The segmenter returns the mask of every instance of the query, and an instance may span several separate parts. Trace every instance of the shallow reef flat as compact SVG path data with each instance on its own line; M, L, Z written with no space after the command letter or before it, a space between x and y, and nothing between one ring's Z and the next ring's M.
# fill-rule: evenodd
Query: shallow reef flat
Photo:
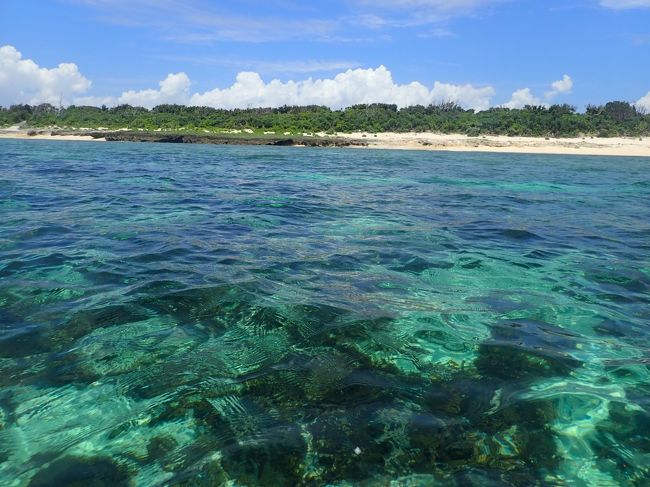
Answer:
M650 336L646 325L650 315L650 169L644 159L409 152L149 144L93 144L2 140L0 144L0 442L0 484L19 487L81 485L130 486L353 486L642 486L650 483Z

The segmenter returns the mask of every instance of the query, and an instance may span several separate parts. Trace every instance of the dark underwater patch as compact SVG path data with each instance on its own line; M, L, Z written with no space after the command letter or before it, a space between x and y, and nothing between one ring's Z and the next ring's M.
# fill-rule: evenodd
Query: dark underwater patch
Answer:
M528 320L502 321L491 327L492 338L479 346L479 355L475 362L475 366L482 375L508 380L530 379L566 375L581 365L580 361L571 356L570 352L580 341L580 336L568 330L545 323Z
M98 487L127 487L132 485L131 477L127 469L106 457L73 457L69 456L54 461L47 467L41 470L30 480L29 487L85 487L89 486Z

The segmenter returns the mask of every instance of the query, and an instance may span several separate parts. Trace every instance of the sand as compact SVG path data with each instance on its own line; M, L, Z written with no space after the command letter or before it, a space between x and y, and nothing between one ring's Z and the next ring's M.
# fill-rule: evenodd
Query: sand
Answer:
M5 139L9 138L14 139L21 139L44 140L74 141L105 141L105 138L94 138L89 136L77 135L66 135L54 136L47 134L40 134L32 136L22 135L11 135L0 133L0 139Z
M46 132L40 133L40 132L34 135L30 135L27 130L22 129L16 126L4 129L0 129L0 139L22 139L45 140L76 141L106 141L102 138L94 138L90 136L82 135L52 135Z
M625 138L621 137L609 138L553 138L529 137L489 136L470 137L463 135L427 133L381 133L377 134L363 133L351 133L349 134L336 134L340 137L365 140L369 143L368 148L381 149L429 150L509 153L551 154L619 156L633 156L650 157L650 137L642 138Z

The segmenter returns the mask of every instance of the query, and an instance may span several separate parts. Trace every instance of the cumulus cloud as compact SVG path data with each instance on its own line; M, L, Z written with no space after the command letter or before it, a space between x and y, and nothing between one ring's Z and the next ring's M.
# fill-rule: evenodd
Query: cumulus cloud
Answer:
M87 92L92 82L81 74L76 64L70 63L61 63L57 67L49 69L40 66L30 59L23 59L22 54L14 47L10 45L0 46L0 105L9 105L17 103L26 103L31 104L50 103L55 104L59 102L61 95L66 96Z
M191 80L184 71L174 74L170 74L163 80L158 83L159 89L147 89L138 91L132 90L126 91L117 97L108 96L104 97L97 97L93 96L85 97L78 97L73 100L76 105L82 105L97 106L104 105L111 106L125 104L150 108L163 104L189 104Z
M138 91L127 91L116 97L80 97L75 99L76 105L109 105L126 104L150 108L160 104L172 103L229 109L240 108L275 107L286 105L321 105L336 109L358 104L383 103L395 104L401 107L452 101L464 107L486 111L490 106L491 98L496 94L492 86L476 87L470 84L459 85L437 82L430 88L419 82L400 84L395 82L390 71L384 65L374 69L350 69L331 78L281 81L277 79L265 82L258 72L240 72L231 86L224 88L218 88L202 93L190 93L191 79L184 73L171 74L159 84L159 89L150 89Z
M276 79L267 83L256 72L243 72L238 74L235 82L232 86L222 89L217 88L201 94L196 94L191 97L191 104L225 108L258 107L275 107L285 105L324 105L333 108L340 108L363 103L391 103L399 106L422 105L444 101L453 101L467 107L482 110L489 108L491 98L496 93L492 87L475 87L471 85L455 85L436 82L431 90L421 83L396 84L388 68L381 66L376 69L360 69L348 70L330 79L312 79L282 82Z
M191 82L188 76L183 71L175 74L170 74L163 80L159 82L159 89L150 89L139 91L128 91L123 93L118 99L118 104L125 104L143 106L149 108L162 104L188 104L190 97L190 90Z
M601 6L612 9L619 10L638 8L650 8L650 0L601 0L600 2Z
M533 95L529 87L515 91L512 95L511 100L503 105L503 107L513 109L521 109L527 105L536 106L541 105L541 100Z
M571 93L573 86L573 81L569 75L565 74L561 80L556 81L551 84L551 91L545 92L545 99L550 100L557 96L561 94L567 94Z
M442 83L436 81L431 92L431 103L448 101L452 101L466 107L472 108L478 111L487 110L491 104L491 99L496 93L495 89L491 86L481 87L475 87L469 84L461 85Z
M637 108L642 110L650 114L650 90L647 94L636 102L635 105Z
M519 109L523 108L527 105L535 106L546 105L559 95L571 93L574 84L572 78L568 75L565 74L561 80L554 81L551 85L551 90L545 93L545 103L542 103L542 100L534 95L530 88L519 89L513 93L510 101L502 105L503 107L513 109Z

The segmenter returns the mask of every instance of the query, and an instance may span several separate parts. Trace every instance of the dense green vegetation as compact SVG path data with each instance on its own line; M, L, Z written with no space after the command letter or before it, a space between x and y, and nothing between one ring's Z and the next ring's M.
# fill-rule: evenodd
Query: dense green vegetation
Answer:
M353 106L342 110L332 110L326 107L316 106L227 110L204 107L191 107L176 105L161 105L151 109L123 105L112 108L103 107L75 106L59 109L47 104L37 106L19 105L0 109L0 125L10 125L23 122L29 127L101 128L114 129L123 128L153 130L183 130L252 129L256 131L299 132L350 132L354 131L385 132L431 131L446 133L462 133L474 136L492 134L496 135L564 137L585 135L602 137L619 136L650 136L650 115L643 113L627 102L614 101L601 106L589 106L585 113L579 113L570 105L530 106L520 109L494 108L480 112L465 110L453 103L426 106L416 106L399 109L395 105L379 104Z

